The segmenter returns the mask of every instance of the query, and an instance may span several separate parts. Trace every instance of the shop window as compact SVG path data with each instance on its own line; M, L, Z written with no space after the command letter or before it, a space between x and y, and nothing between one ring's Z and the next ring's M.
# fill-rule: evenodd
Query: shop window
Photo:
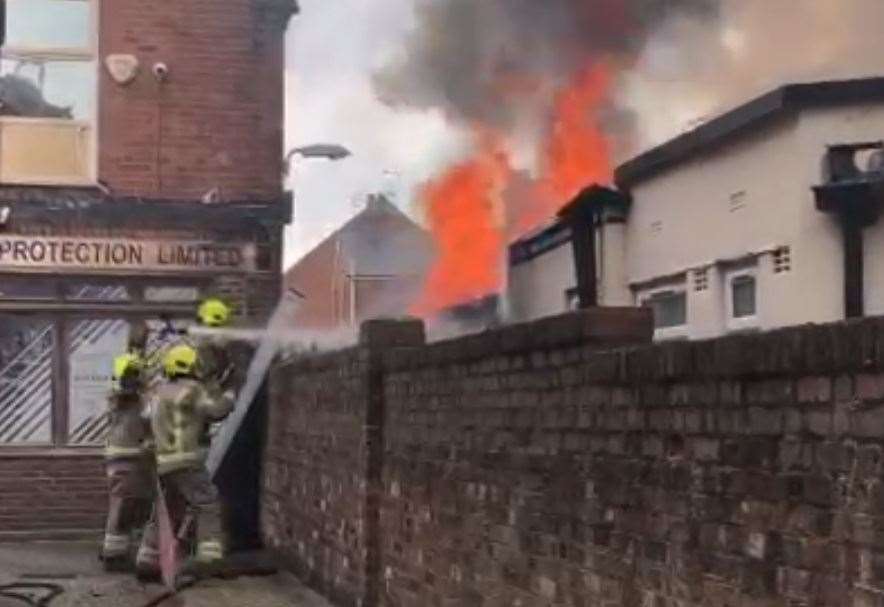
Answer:
M72 323L68 329L67 342L67 353L69 364L68 395L69 410L68 423L68 444L77 446L102 444L107 428L107 397L112 387L113 359L126 351L130 329L128 322L118 319L89 319Z
M51 279L7 277L5 276L0 279L0 298L8 300L54 300L57 296L57 283Z
M655 329L669 329L685 325L687 321L687 300L685 290L663 290L655 292L644 300L644 305L651 307L653 311Z
M94 141L98 71L96 58L91 0L5 0L5 37L0 64L0 181L9 183L68 184L89 183L94 171Z
M110 303L119 302L126 302L131 300L130 288L126 285L117 283L89 282L74 282L66 285L66 299L73 301L92 302L106 302Z
M200 290L198 287L184 286L149 286L144 288L144 301L154 303L195 303L199 301L200 297Z
M55 339L54 325L48 321L13 315L0 315L0 445L50 444L52 436L53 382Z

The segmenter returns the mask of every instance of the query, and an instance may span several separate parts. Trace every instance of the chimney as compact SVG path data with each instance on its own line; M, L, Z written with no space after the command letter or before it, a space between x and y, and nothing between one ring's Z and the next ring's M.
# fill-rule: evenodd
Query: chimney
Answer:
M572 233L572 245L576 278L579 308L584 309L598 306L598 263L596 251L596 231L598 220L604 210L610 208L625 209L628 205L628 197L616 190L595 184L584 189L558 213L560 219L570 226Z

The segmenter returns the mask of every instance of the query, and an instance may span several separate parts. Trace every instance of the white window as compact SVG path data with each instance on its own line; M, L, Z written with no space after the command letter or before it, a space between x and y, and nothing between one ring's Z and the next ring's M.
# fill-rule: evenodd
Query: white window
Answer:
M727 322L728 330L739 330L755 328L758 326L758 289L755 268L731 271L726 274Z
M678 283L677 285L662 287L642 293L639 297L641 305L652 309L654 321L655 339L669 339L687 337L687 295L684 283Z
M95 151L95 131L98 79L94 9L92 0L5 0L5 37L0 56L0 182L41 185L77 185L94 181Z

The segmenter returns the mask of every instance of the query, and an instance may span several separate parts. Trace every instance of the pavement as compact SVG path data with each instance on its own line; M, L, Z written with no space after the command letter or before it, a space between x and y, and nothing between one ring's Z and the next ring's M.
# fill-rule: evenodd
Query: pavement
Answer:
M0 607L143 607L167 592L161 585L141 585L130 575L104 573L96 556L97 548L93 542L40 543L0 544ZM165 607L331 607L330 603L308 589L289 574L277 573L266 576L241 577L229 580L207 580L155 604Z

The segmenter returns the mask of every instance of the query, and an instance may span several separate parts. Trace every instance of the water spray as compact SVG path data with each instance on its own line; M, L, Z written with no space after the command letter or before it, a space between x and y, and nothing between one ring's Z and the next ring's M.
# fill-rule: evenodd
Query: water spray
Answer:
M238 396L233 412L221 425L211 444L207 460L207 467L211 476L215 476L254 400L282 343L279 337L283 333L286 326L290 325L301 302L305 299L304 295L293 289L288 289L280 300L258 342L258 346L249 366L245 383ZM236 334L236 330L218 332L211 330L208 334L215 335Z

